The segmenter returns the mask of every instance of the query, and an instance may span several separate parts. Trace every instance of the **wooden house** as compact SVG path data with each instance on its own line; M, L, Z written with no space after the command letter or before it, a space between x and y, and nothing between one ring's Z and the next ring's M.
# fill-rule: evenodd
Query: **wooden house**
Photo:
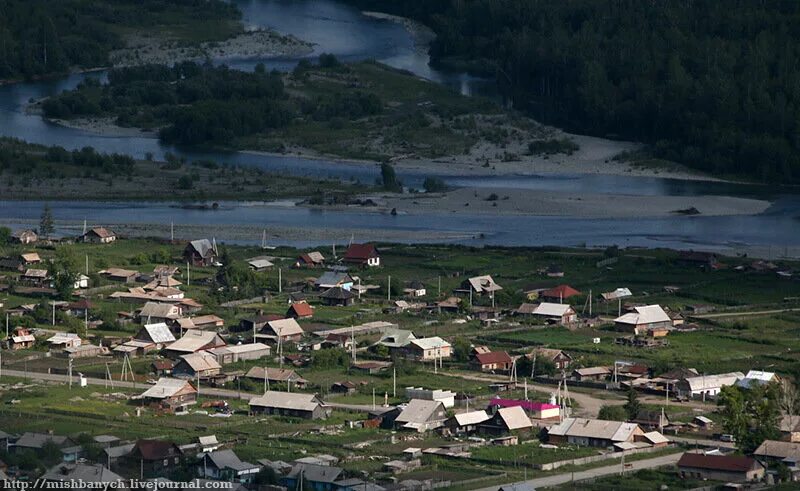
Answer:
M117 238L115 233L103 227L96 227L89 230L80 237L82 242L102 244L108 244L114 242Z
M171 378L159 378L156 384L148 388L140 397L144 402L152 407L164 410L173 411L183 409L187 406L196 404L197 400L197 390L190 381Z
M371 244L351 244L345 252L343 259L343 262L368 267L375 267L380 266L380 256L375 246Z

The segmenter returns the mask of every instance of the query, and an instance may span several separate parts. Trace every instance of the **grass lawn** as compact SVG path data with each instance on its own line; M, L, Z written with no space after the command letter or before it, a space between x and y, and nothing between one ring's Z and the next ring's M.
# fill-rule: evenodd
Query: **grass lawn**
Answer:
M574 459L598 454L599 452L595 449L584 447L562 447L555 449L541 447L539 441L528 441L516 446L487 446L476 449L471 453L475 458L494 462L501 465L508 466L529 465L549 463L564 460Z
M562 491L603 491L607 490L622 491L661 491L665 485L669 489L692 489L712 485L713 482L691 479L681 479L673 468L664 469L648 469L622 475L607 476L590 482L565 484L551 489Z

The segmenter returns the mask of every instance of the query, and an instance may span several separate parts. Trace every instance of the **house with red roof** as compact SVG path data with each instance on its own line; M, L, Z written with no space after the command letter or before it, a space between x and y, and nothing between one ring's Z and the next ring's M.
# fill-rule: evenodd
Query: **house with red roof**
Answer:
M156 440L138 440L131 452L127 457L126 462L131 469L136 469L146 477L163 476L175 469L181 467L183 460L183 453L176 443L170 441Z
M96 227L91 229L81 236L81 240L84 242L93 243L101 243L105 244L113 242L117 239L116 234L107 229L103 227Z
M310 318L313 316L313 309L305 300L300 302L293 302L289 307L286 313L286 317L289 318L299 319Z
M352 244L346 251L342 262L348 263L362 265L360 266L375 267L380 266L380 256L375 246L371 244Z
M545 300L560 303L572 297L581 295L581 292L568 285L559 285L541 292L540 297Z
M496 352L492 352L476 353L472 359L471 362L474 368L484 372L506 372L512 368L513 360L507 352L503 351L498 351Z
M308 253L302 254L296 259L294 266L296 268L313 268L324 265L325 261L324 255L317 251L313 251Z

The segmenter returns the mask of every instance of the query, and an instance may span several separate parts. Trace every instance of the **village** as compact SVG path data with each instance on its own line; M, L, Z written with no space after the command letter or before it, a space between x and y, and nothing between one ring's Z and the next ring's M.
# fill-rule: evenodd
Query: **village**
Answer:
M632 249L480 248L347 242L309 249L268 246L266 234L261 247L230 244L219 238L125 238L106 226L86 226L80 235L57 237L32 230L14 230L0 257L0 298L5 334L0 352L0 478L15 481L169 482L226 483L227 489L312 489L318 491L469 489L585 489L626 475L647 490L669 482L669 489L742 489L776 485L790 486L800 478L800 419L794 379L799 373L800 269L794 262L720 256L711 252ZM774 402L771 412L747 413L749 398ZM735 399L741 398L740 427L732 424Z

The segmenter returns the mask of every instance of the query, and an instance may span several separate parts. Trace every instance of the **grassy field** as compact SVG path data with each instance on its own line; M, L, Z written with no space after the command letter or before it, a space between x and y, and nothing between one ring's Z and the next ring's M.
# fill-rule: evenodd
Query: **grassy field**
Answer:
M643 362L663 371L676 366L690 366L707 373L758 368L794 373L800 360L799 313L790 312L761 316L704 320L696 319L699 329L693 332L675 332L668 336L669 346L655 349L625 347L612 343L619 334L605 326L572 330L527 324L502 324L488 330L475 321L454 324L453 319L464 318L468 311L458 315L412 314L384 314L386 281L392 276L393 298L398 298L404 283L414 280L423 281L429 294L420 300L428 301L448 296L466 277L489 273L504 288L496 297L497 306L513 309L526 300L523 290L566 283L582 291L583 295L571 300L579 313L588 312L586 296L626 285L635 292L630 302L659 303L678 310L695 303L713 304L721 311L728 309L759 310L798 307L797 300L784 300L800 294L800 282L780 279L764 273L725 270L705 271L678 263L674 251L622 251L617 264L601 269L594 265L603 256L599 251L535 249L475 248L435 246L388 245L381 248L383 268L357 271L362 283L380 285L379 291L363 296L360 303L346 308L323 306L311 297L316 312L313 319L300 321L302 326L312 323L341 328L375 320L389 320L420 335L441 335L451 340L461 337L483 344L524 353L533 346L549 346L567 350L584 366L624 359ZM121 240L107 247L81 243L69 246L79 260L88 256L90 272L115 266L148 273L157 264L166 262L180 265L181 244L139 239ZM283 314L286 309L286 293L278 294L276 269L255 274L271 286L274 298L266 304L247 305L230 309L217 307L220 300L204 281L214 275L214 268L192 268L192 284L181 286L188 296L206 305L201 313L213 313L224 318L227 326L236 326L240 320L260 309L267 313ZM284 288L322 273L318 270L298 270L288 267L300 251L288 247L270 251L281 270ZM115 320L116 312L137 307L105 299L110 290L93 296L93 317ZM113 321L91 335L131 336L138 326L117 326ZM258 247L228 247L232 260L237 261L265 253ZM35 249L46 259L55 255L51 248L3 247L3 255L11 255ZM538 272L554 262L567 271L564 279L548 279ZM40 300L17 295L11 291L1 297L7 308ZM79 331L83 323L60 316L56 328ZM612 318L616 315L616 305L594 303L593 311ZM126 288L91 274L95 285L119 289ZM350 375L319 373L324 383ZM661 293L665 284L682 287L676 294ZM698 301L692 292L701 292L717 301ZM37 325L50 329L50 315L44 315ZM365 344L377 340L376 334L359 340ZM726 261L731 267L747 261L732 259ZM475 304L489 304L489 299L475 297ZM402 383L416 384L424 380L410 378ZM385 389L389 381L379 382L378 389ZM445 368L459 368L448 361ZM185 270L178 278L185 282ZM463 390L477 389L468 385Z
M535 345L562 348L573 356L578 367L626 359L645 363L656 371L688 365L708 374L731 370L768 369L795 377L800 359L800 314L793 312L715 319L688 319L699 325L695 332L673 332L668 336L669 346L657 349L634 349L612 343L617 334L605 321L593 328L568 329L538 325L512 317L489 329L476 320L455 323L470 316L469 306L457 314L410 313L387 314L386 283L391 274L394 300L407 281L422 280L428 290L423 302L447 297L466 277L489 273L504 288L495 300L502 309L517 308L530 288L567 283L584 293L572 302L577 311L583 313L587 295L625 286L635 291L631 302L661 303L677 310L696 303L712 303L718 312L794 308L798 282L781 280L764 273L731 271L747 259L727 259L728 270L704 271L680 263L673 251L620 251L618 263L598 269L603 250L479 248L385 244L381 246L382 268L354 271L364 284L377 284L381 288L348 308L326 307L310 296L315 312L313 319L299 321L305 326L345 327L375 320L389 320L422 336L437 335L525 354ZM144 390L155 355L132 360L140 387L135 390L96 387L68 389L64 384L10 385L19 379L0 379L0 429L7 431L53 431L59 434L112 434L128 439L147 437L171 439L181 444L192 442L199 435L213 434L231 444L240 458L253 462L263 458L289 461L320 452L338 457L348 476L361 477L365 472L378 481L389 475L382 469L385 461L402 458L407 447L429 448L455 442L437 435L348 428L347 421L362 419L366 415L335 410L327 421L247 416L244 401L229 400L237 412L229 418L214 418L196 412L185 416L157 415L146 409L137 417L137 404L125 399ZM429 365L416 363L399 366L394 396L392 372L374 376L349 370L346 366L309 366L294 369L311 383L306 391L319 393L327 402L368 405L376 404L405 402L404 387L445 388L478 396L470 408L483 408L492 396L523 398L522 388L497 394L462 362L448 360L439 374ZM543 449L537 441L526 441L515 447L485 447L472 449L474 460L423 456L423 468L396 477L400 479L432 478L452 481L450 489L463 490L618 463L614 458L582 466L566 466L550 472L534 471L535 465L596 454L596 450L584 448ZM286 288L321 274L322 270L298 270L288 267L302 250L280 247L270 253L282 271L284 293L278 293L276 269L255 275L269 285L270 301L228 309L219 306L222 299L207 281L215 275L216 268L192 268L191 285L181 286L187 295L206 305L201 312L221 315L229 328L256 311L283 314L287 305ZM179 264L184 244L142 239L123 239L109 246L78 244L69 246L79 259L88 256L90 273L110 266L149 272L159 263ZM663 483L674 489L688 489L699 483L677 479L671 470L656 470L575 485L575 489L659 489ZM66 358L43 356L47 348L41 343L33 352L41 357L24 361L32 352L3 352L4 368L33 371L67 368ZM91 296L94 317L111 318L119 311L137 307L108 300L108 293L128 287L91 275L96 286L110 287ZM102 378L107 365L116 379L121 372L121 362L105 358L76 359L75 370ZM139 326L120 326L113 322L88 334L97 343L102 336L127 337ZM328 393L332 383L347 380L359 384L355 395L334 397ZM230 260L238 262L265 252L256 247L229 246ZM673 421L689 421L696 414L692 408L669 405L664 408ZM254 366L279 366L274 358L225 366L226 372L244 372ZM54 257L54 249L7 246L1 251L4 256L35 249L46 259ZM40 301L10 292L1 299L7 308ZM539 271L556 263L567 273L560 279L547 278ZM81 323L59 317L55 330L81 330ZM616 305L594 304L593 309L607 319L614 318ZM242 392L261 393L260 381L241 382ZM642 398L643 408L661 410L660 401ZM49 311L34 321L37 327L49 329ZM530 390L530 400L548 401L549 393ZM232 333L230 342L248 341L249 333ZM662 294L665 284L682 287L676 294ZM358 338L363 347L378 339L375 334ZM628 461L680 450L672 448L657 453L633 456ZM474 298L476 304L490 305L489 298ZM368 352L358 353L361 360L376 356ZM236 390L241 385L234 382L225 388ZM613 394L594 391L597 397ZM185 281L185 270L177 278Z
M676 469L658 469L654 470L642 470L632 473L603 477L590 482L565 484L551 489L562 491L612 491L658 491L664 489L692 489L712 485L712 482L693 479L683 479L678 476Z
M542 448L538 441L529 441L516 446L488 446L479 448L472 452L473 457L483 460L492 461L504 466L513 466L542 464L584 457L599 454L596 449L584 447L561 447L556 449Z

